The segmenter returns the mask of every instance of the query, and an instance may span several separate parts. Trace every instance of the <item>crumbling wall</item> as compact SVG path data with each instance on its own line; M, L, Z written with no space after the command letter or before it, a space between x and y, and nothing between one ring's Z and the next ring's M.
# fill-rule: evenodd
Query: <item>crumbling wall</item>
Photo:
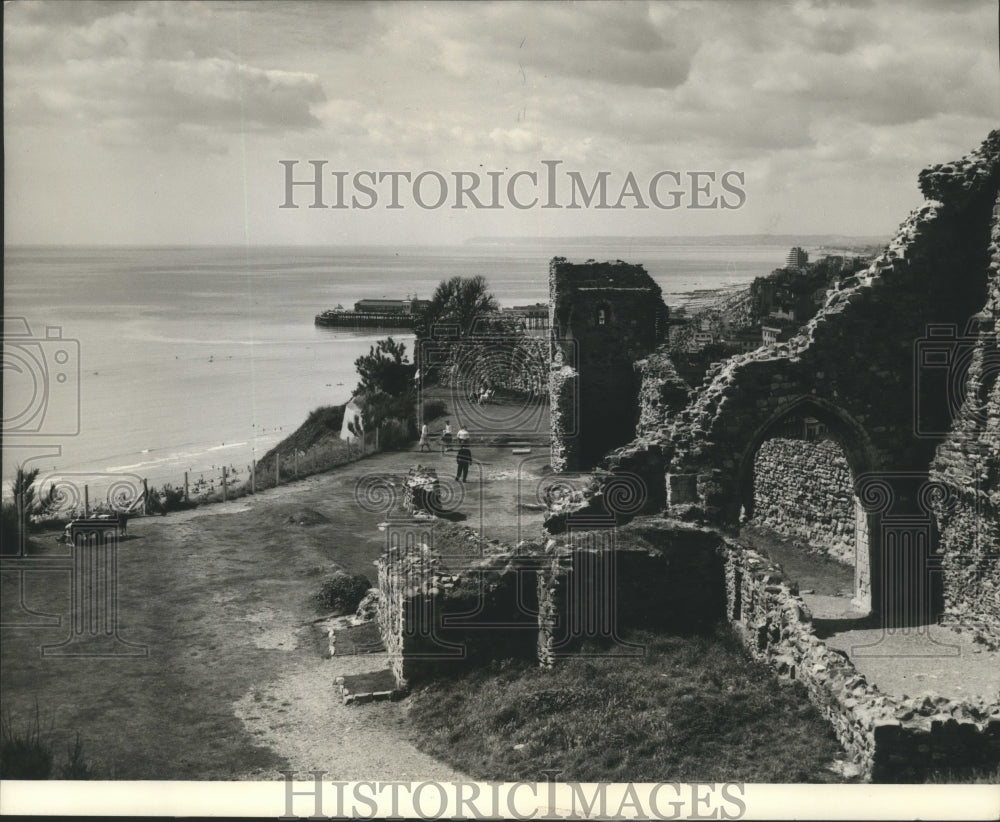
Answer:
M551 260L549 276L551 329L554 361L558 368L572 368L578 376L575 381L561 378L558 370L550 382L553 395L550 404L559 417L553 425L553 467L576 472L596 465L605 453L630 441L635 436L640 379L632 364L652 351L662 338L668 310L662 299L661 289L642 266L616 262L572 264L558 257ZM569 404L575 404L575 431L567 427L564 422ZM575 397L565 394L572 387Z
M856 504L850 467L842 450L832 439L808 440L774 437L762 443L754 460L753 515L750 522L754 525L767 527L781 534L806 541L809 548L819 550L843 562L854 565L855 559Z
M730 359L713 371L711 381L673 423L668 436L674 450L668 472L696 476L698 500L709 517L721 522L735 522L742 504L753 454L769 428L797 405L807 401L841 423L850 459L854 450L863 470L927 472L936 443L914 435L915 425L946 432L951 421L947 398L932 390L914 366L914 351L931 323L961 325L985 304L990 226L1000 168L1000 132L996 132L965 162L940 170L935 187L921 180L930 199L905 221L893 241L865 272L845 281L843 290L829 292L825 307L791 340Z
M943 484L943 492L933 503L940 530L945 618L979 630L1000 642L1000 378L1000 354L997 337L1000 320L1000 194L994 204L990 251L989 289L985 307L965 329L955 335L953 350L959 378L943 389L951 392L957 414L950 433L937 449L931 478ZM948 196L948 190L938 190L956 175L937 168L925 171L926 183L937 196ZM966 175L973 175L980 169L976 166L963 168Z
M844 652L830 648L815 635L810 611L779 568L762 555L729 539L719 541L725 564L727 610L752 655L772 667L780 676L802 681L811 700L831 724L839 741L865 778L880 783L919 782L947 770L951 776L994 770L1000 762L1000 704L977 699L958 701L939 696L893 697L883 693L862 676Z
M683 634L710 630L724 617L723 572L714 534L678 523L644 518L624 527L586 527L570 531L546 550L546 561L537 574L539 612L538 655L541 665L550 666L560 657L573 654L586 639L606 644L622 642L625 632L637 628Z
M440 676L455 676L472 666L486 664L493 659L534 658L538 631L535 573L528 546L518 551L502 545L482 543L474 530L435 522L419 542L409 540L387 550L377 562L379 602L377 618L391 670L401 690Z
M691 388L680 376L665 347L660 347L648 357L635 363L635 367L640 376L639 413L636 435L641 437L659 434L665 431L672 418L690 402Z
M550 424L551 432L550 455L550 464L555 471L567 471L569 465L580 464L578 428L579 375L572 366L560 362L554 363L550 373Z

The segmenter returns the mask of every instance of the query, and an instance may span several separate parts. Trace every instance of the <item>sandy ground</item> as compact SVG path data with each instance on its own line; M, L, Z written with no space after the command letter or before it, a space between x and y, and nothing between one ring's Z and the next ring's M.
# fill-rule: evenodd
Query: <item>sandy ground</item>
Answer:
M883 692L899 697L905 696L940 695L959 700L968 697L979 697L1000 704L1000 652L986 650L982 645L974 643L968 631L960 633L946 627L932 625L890 631L877 628L840 631L824 640L829 646L847 652L858 670Z
M234 712L257 742L271 749L285 761L283 768L303 774L316 770L326 771L326 779L356 780L393 778L402 780L459 779L461 774L418 750L406 740L401 728L408 706L406 702L385 702L346 706L334 692L333 681L336 676L371 671L386 667L384 654L348 656L336 656L328 660L318 659L314 649L297 649L290 657L278 676L254 684L233 705ZM255 768L232 778L254 780L283 778L276 768ZM304 645L311 645L306 636Z

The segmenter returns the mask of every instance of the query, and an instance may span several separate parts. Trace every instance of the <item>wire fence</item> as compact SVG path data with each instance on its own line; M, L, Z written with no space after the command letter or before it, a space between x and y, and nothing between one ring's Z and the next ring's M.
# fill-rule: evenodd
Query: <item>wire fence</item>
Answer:
M214 466L205 471L186 471L174 481L153 481L136 474L76 474L54 473L40 478L31 511L26 510L26 500L13 499L19 522L30 521L34 527L55 526L68 520L104 515L124 519L185 509L208 503L232 500L280 486L357 461L382 450L380 432L376 430L350 440L336 440L301 449L289 447L269 453L265 458L240 466L235 464Z

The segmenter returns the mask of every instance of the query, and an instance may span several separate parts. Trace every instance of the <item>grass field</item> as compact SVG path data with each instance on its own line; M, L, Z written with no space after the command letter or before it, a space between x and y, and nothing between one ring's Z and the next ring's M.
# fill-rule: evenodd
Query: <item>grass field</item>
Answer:
M560 779L586 781L654 781L843 782L828 766L843 755L829 725L808 702L801 684L778 681L767 668L748 659L737 639L723 625L716 636L675 637L638 633L626 639L646 646L645 658L626 658L612 648L599 657L562 660L550 671L514 661L470 673L458 681L433 683L413 695L410 713L415 744L434 756L461 767L475 778L544 781L544 770L562 770Z

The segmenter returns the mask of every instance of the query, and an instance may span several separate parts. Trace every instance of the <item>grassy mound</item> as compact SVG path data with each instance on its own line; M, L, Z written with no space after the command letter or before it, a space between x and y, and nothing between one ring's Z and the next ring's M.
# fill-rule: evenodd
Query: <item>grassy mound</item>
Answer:
M674 780L686 781L817 782L842 781L828 767L843 754L828 724L807 700L802 684L778 681L767 668L749 659L736 638L723 626L718 636L678 637L638 633L627 638L646 647L645 658L625 658L622 647L606 650L603 656L566 659L550 671L513 660L475 671L455 681L439 681L414 694L410 713L416 745L478 779L537 780L544 769L561 769L560 780L635 782Z

